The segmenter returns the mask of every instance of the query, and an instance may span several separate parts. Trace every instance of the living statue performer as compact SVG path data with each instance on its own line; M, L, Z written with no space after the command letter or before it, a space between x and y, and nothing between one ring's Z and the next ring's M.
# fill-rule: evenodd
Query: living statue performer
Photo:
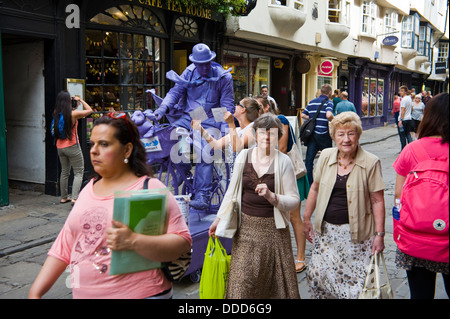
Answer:
M169 91L154 114L159 121L166 112L172 126L184 128L191 131L191 117L190 113L200 107L203 107L208 119L202 121L202 126L206 129L210 129L221 130L221 127L224 122L215 122L212 110L214 108L226 107L227 111L234 113L234 105L233 82L230 70L224 70L220 64L212 61L217 56L206 44L200 43L194 46L189 59L193 64L189 65L179 77L173 70L166 73L167 78L176 83L174 87ZM209 199L211 195L211 189L213 166L214 164L211 159L202 157L200 162L196 164L195 175L194 181L195 195L194 199L190 201L190 206L199 210L203 210L209 208ZM202 154L202 150L207 146L207 142L201 138L201 147L194 142L194 148L197 154ZM175 118L174 123L170 120Z

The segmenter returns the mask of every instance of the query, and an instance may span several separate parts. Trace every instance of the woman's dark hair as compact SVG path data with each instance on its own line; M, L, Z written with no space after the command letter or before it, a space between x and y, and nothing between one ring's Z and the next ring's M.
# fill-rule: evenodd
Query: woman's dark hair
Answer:
M140 140L140 136L136 124L128 118L112 118L108 116L103 116L95 120L94 127L103 124L111 126L115 128L115 132L114 136L123 146L131 142L133 146L132 152L128 160L128 164L132 172L134 172L136 176L140 177L146 175L152 176L152 171L150 167L147 163L145 148Z
M72 102L70 94L66 91L62 91L57 94L55 108L53 116L54 120L54 135L56 139L60 138L59 129L58 130L59 125L60 113L62 113L64 121L64 125L65 137L67 139L71 139L72 137L73 124L72 123Z
M423 137L435 136L437 135L442 137L441 144L449 143L449 93L440 93L432 98L428 101L424 110L423 118L419 125L418 130L419 139Z
M249 122L253 122L261 115L263 111L260 105L257 100L253 98L248 97L243 99L243 104L246 108L246 115L247 119Z
M256 119L254 122L253 128L255 132L258 132L258 129L271 130L269 129L275 128L277 129L278 137L279 140L284 133L284 132L281 121L279 120L277 116L271 113L265 113Z

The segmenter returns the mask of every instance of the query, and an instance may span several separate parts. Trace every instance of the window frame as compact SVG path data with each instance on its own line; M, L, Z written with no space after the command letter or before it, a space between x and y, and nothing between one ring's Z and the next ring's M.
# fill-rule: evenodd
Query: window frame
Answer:
M445 62L446 64L446 68L448 68L448 64L449 48L449 42L447 41L441 41L439 42L437 60L436 62Z
M116 111L133 112L136 110L144 110L150 108L155 108L155 104L150 95L144 92L148 89L155 89L158 95L163 96L167 90L165 82L165 73L167 68L166 53L167 39L153 34L146 34L141 30L140 34L135 30L124 28L118 30L115 28L98 28L94 25L90 24L86 29L86 42L88 32L101 32L102 36L107 33L113 34L117 37L118 45L122 40L124 36L130 36L131 42L131 49L134 54L137 47L136 42L139 37L143 37L147 45L150 37L152 54L144 58L137 56L125 57L118 47L117 56L112 57L105 54L105 45L101 45L100 54L90 55L87 51L85 55L86 61L86 92L90 89L101 88L101 93L100 106L97 101L90 105L94 108L99 108L95 113L103 113L108 112L111 107ZM88 80L88 62L97 61L100 65L100 80L93 82ZM117 82L113 83L106 79L107 71L107 67L112 61L116 61L118 67ZM124 82L122 66L127 65L132 69L133 77L132 82ZM107 95L115 92L119 94L115 101L108 101ZM146 82L149 80L147 67L152 67L151 83ZM139 74L141 74L142 81L138 81Z
M413 14L403 17L401 25L401 47L408 49L414 49L418 52L419 46L419 38L420 18L417 12ZM412 42L408 45L405 41Z
M295 9L301 12L305 12L305 0L270 0L269 5L273 5L284 6L286 7Z
M428 23L421 23L419 29L419 42L418 51L419 55L421 55L426 56L430 61L431 57L431 38L432 32L433 32L430 24Z
M376 21L378 9L378 7L375 1L373 0L364 0L362 3L362 7L361 12L362 16L361 25L361 33L367 35L374 37L376 36ZM366 17L367 19L364 18Z
M384 34L389 35L387 34L392 34L398 32L398 13L396 10L390 9L386 9L385 15L384 18Z

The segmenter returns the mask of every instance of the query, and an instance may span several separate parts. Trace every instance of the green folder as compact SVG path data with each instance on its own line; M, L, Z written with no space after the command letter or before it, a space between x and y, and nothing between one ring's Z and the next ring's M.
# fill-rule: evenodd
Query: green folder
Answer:
M167 207L168 189L152 189L150 190L145 190L118 192L115 193L113 219L129 226L134 232L147 235L161 235L167 233ZM132 273L162 267L162 263L150 260L133 251L111 251L111 258L110 275L114 275L128 273Z

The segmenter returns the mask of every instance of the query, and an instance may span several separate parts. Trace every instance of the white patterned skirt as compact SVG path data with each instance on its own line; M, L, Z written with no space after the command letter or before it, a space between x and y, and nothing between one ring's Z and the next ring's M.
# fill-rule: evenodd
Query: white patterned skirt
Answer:
M351 243L350 224L337 225L328 223L324 221L322 235L315 233L313 244L311 259L307 269L307 279L309 286L309 293L313 299L357 299L362 290L367 272L367 267L370 261L373 237L361 243Z

